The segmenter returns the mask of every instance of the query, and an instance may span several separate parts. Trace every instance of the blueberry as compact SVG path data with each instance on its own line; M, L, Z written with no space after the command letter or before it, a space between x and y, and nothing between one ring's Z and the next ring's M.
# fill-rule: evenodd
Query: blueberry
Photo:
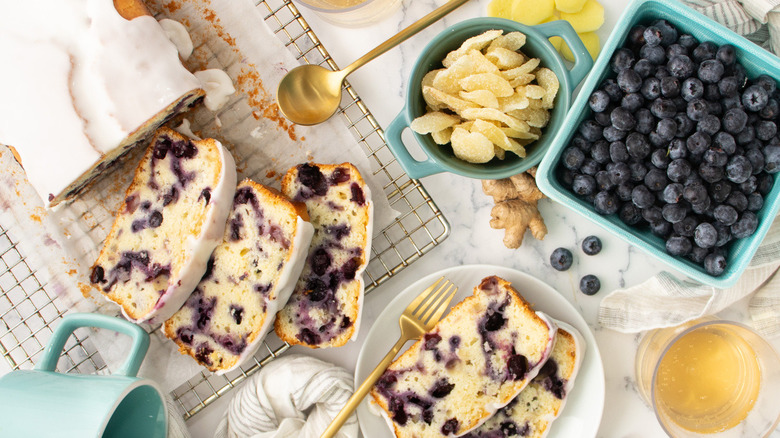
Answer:
M654 65L659 66L664 66L667 60L666 56L666 52L663 47L657 46L653 46L645 45L640 48L639 53L640 58L645 59Z
M663 38L661 30L656 26L650 26L645 29L643 33L644 41L647 46L656 46L660 45Z
M688 254L692 250L692 246L691 241L687 237L681 236L674 236L667 239L665 247L668 253L677 256L684 256Z
M636 124L636 120L632 114L629 110L623 107L618 107L612 111L610 116L612 125L619 129L624 131L628 131L634 128Z
M600 214L604 215L608 215L613 214L617 212L619 207L619 203L615 196L611 193L606 191L601 191L597 193L594 199L594 207L596 211Z
M716 58L717 49L718 47L712 42L707 41L701 43L693 49L692 54L693 62L700 63L707 60Z
M729 182L725 181L712 182L709 188L709 193L712 197L714 201L719 203L723 202L727 199L730 194L732 190L732 186Z
M654 168L654 169L649 170L644 180L645 185L652 191L657 192L662 190L669 185L669 181L666 175L665 171L661 169Z
M685 79L691 76L694 71L694 63L687 55L678 55L673 57L667 62L666 66L669 71L670 75L679 79Z
M763 74L758 76L755 80L755 84L760 86L766 90L769 95L773 94L777 89L777 84L775 80L771 77L765 74Z
M635 182L639 182L643 181L647 174L648 170L646 166L642 162L638 161L634 161L629 164L631 171L631 180Z
M621 107L629 111L634 112L643 106L645 102L641 94L637 92L638 93L629 93L624 96L621 101Z
M663 219L659 221L650 223L650 230L653 234L662 238L665 238L671 234L672 230L672 224Z
M633 182L626 182L624 183L618 184L615 190L615 194L620 201L631 201L631 194L635 185Z
M696 75L705 83L716 84L723 76L725 69L723 64L716 59L710 59L704 61L700 64Z
M620 87L617 83L615 79L610 78L605 80L602 84L601 89L605 91L609 97L612 102L619 102L623 95L623 92Z
M657 69L656 65L655 65L649 60L644 58L639 60L634 64L633 69L643 78L647 78L656 73Z
M586 158L580 170L584 174L594 176L600 169L600 164L591 158Z
M736 141L732 135L726 132L721 131L715 135L713 142L713 147L717 148L722 151L728 155L730 155L734 153L736 149Z
M666 221L672 224L682 221L686 217L687 211L686 206L681 203L674 204L667 204L663 206L662 211L663 216Z
M583 239L581 246L584 253L588 255L595 255L599 253L602 249L602 243L600 239L596 236L591 235Z
M651 153L651 163L658 169L666 169L671 161L667 150L663 149L657 149Z
M712 202L710 196L705 196L701 202L695 204L691 204L691 210L695 213L699 215L707 215L711 212Z
M695 122L690 119L685 112L675 114L673 119L677 125L677 128L675 136L679 138L686 138L694 131L696 126Z
M664 98L659 98L654 100L651 104L649 108L653 116L660 118L673 118L677 113L677 108L673 100Z
M780 113L780 104L777 99L773 98L769 98L766 106L760 110L759 114L761 118L771 120L775 119Z
M669 204L675 204L681 200L683 195L683 185L679 183L673 183L666 186L663 191L662 197L663 201Z
M701 131L697 131L688 138L686 142L686 146L691 154L696 155L703 154L710 147L711 143L711 139L709 135Z
M727 76L718 81L718 89L722 97L732 97L737 95L739 90L739 85L735 76Z
M629 181L631 177L631 170L628 164L624 162L618 162L616 163L610 163L607 167L607 172L609 177L611 181L614 185L618 185Z
M724 170L722 166L717 166L705 163L699 166L699 174L703 180L709 183L714 183L719 181L723 179L724 175Z
M748 159L752 167L752 174L757 174L762 171L765 166L765 161L763 152L757 147L752 147L745 150L744 156Z
M737 211L733 207L729 205L725 205L721 204L714 208L713 217L721 223L725 225L729 226L733 224L737 221L738 217Z
M698 123L696 129L709 135L715 135L720 131L721 127L721 123L720 118L713 114L706 114Z
M715 222L713 225L716 229L718 233L718 239L715 246L718 247L722 247L731 241L732 239L730 227L720 222Z
M617 83L621 90L625 93L634 93L639 91L641 87L642 83L642 79L637 72L631 69L626 69L618 73L617 78Z
M728 66L733 65L736 61L736 51L734 47L730 44L723 44L717 49L716 54L716 59L721 62L724 66Z
M709 250L698 246L694 244L691 251L687 256L691 261L700 265L704 263L705 257L709 254Z
M747 196L748 196L752 193L756 192L758 185L758 180L756 176L751 176L748 180L738 185L741 192Z
M611 121L609 115L611 112L611 106L608 106L603 112L599 112L593 113L593 119L601 126L605 128L611 126Z
M608 191L612 189L616 184L611 180L609 172L606 170L598 171L594 177L597 185L598 190L604 190Z
M697 204L704 201L707 196L707 191L703 184L699 182L694 182L684 186L683 191L683 198L688 201L692 204Z
M767 141L776 135L778 131L775 121L763 120L755 123L756 137L763 141Z
M447 435L454 434L458 431L459 423L456 418L450 418L442 425L441 430L442 435Z
M653 100L661 96L661 81L656 78L647 78L643 83L640 92L645 99L649 100Z
M723 117L722 121L723 129L729 133L737 134L741 132L746 126L748 119L747 114L740 108L734 108L727 110Z
M594 143L592 148L590 152L591 158L600 164L604 164L608 162L610 158L609 147L609 143L605 141L599 141Z
M635 118L637 122L635 129L638 132L644 134L649 134L653 130L656 125L656 119L650 110L646 108L640 108L635 114Z
M774 178L772 174L766 173L762 173L757 176L757 192L764 196L768 195L772 188L774 182ZM766 153L766 147L765 150Z
M755 192L748 195L748 204L747 208L749 211L756 212L760 210L763 206L764 202L764 197L759 193Z
M700 99L695 99L689 102L686 109L686 114L691 120L695 121L699 121L705 116L709 113L709 104L702 98L698 98Z
M640 25L635 25L630 29L628 37L628 41L635 47L639 47L645 44L644 33L647 27Z
M616 142L622 142L622 140L626 138L627 132L619 129L615 127L610 125L610 126L605 127L603 131L603 136L605 140L611 143ZM601 114L606 114L604 113L598 113Z
M676 77L672 76L668 76L660 80L660 85L661 93L664 97L669 98L674 98L680 95L681 91L681 87L680 80Z
M632 201L635 206L641 209L647 208L653 205L655 200L655 197L650 190L644 185L637 185L632 191Z
M766 146L763 151L764 155L764 169L767 173L772 174L777 173L780 169L780 146ZM771 189L771 184L769 186Z
M706 151L704 152L703 159L704 162L711 165L720 167L725 166L728 160L728 155L723 151L715 147L711 147Z
M550 257L550 263L553 268L559 271L564 271L568 270L571 266L573 262L573 257L572 252L565 248L556 248L553 252Z
M581 292L587 295L595 295L600 289L600 280L595 276L590 274L582 277L580 281L580 288Z
M723 110L728 111L728 110L737 108L741 109L743 108L740 97L737 93L737 95L724 97L720 100Z
M612 57L610 64L611 69L616 73L619 73L624 70L632 67L635 61L635 58L633 53L630 49L626 48L621 48L616 50Z
M699 222L694 216L690 215L681 220L673 225L673 229L674 233L684 237L690 238L694 236L695 230L699 223Z
M625 223L630 226L635 225L642 221L641 209L632 203L624 203L620 208L618 213L618 217Z
M675 43L670 45L666 48L666 52L667 58L670 58L677 55L688 55L689 53L687 48L677 43Z
M726 177L731 181L738 184L747 180L752 173L752 166L750 162L746 157L740 155L736 155L731 158L726 166Z
M679 44L689 50L693 50L698 44L696 38L689 34L683 34L679 36L678 41Z
M596 192L597 188L596 182L593 176L580 174L575 176L572 183L572 190L577 194L581 196L591 195Z
M685 180L691 172L691 166L687 160L683 159L674 159L669 165L667 169L667 176L671 181L676 182L681 182Z
M598 123L593 120L586 120L580 125L579 130L580 134L588 141L594 142L602 138L602 134L603 128Z
M584 161L585 156L581 149L571 146L565 149L562 155L563 165L567 168L572 170L576 170L580 169Z
M741 96L742 103L747 110L757 112L764 108L768 102L769 94L763 86L754 84L745 89Z
M622 141L615 141L610 144L609 150L610 154L610 158L613 163L625 162L629 160L630 156L625 145Z
M745 146L752 142L756 139L755 134L755 130L753 126L749 125L750 121L750 115L748 118L747 125L737 134L736 139L737 144L741 146Z
M610 100L609 96L606 91L602 90L597 90L592 93L588 101L590 108L595 112L599 113L604 111L608 107Z
M643 159L649 155L651 150L651 146L646 136L643 135L637 132L631 132L627 137L625 142L628 153L632 157L639 160Z
M704 266L707 273L713 276L719 276L726 270L727 264L725 257L723 255L715 254L710 254L705 257L704 262Z
M663 19L660 19L653 22L653 26L659 29L661 33L662 40L661 41L661 45L666 46L672 45L674 43L678 40L678 33L675 27L667 21Z
M662 79L665 77L671 76L670 75L668 71L668 70L665 66L662 65L655 67L655 72L654 77L658 79Z
M674 138L677 132L677 123L672 119L661 119L656 126L655 132L659 138L663 141L663 147L670 141Z
M732 207L739 213L743 212L747 207L747 203L748 203L746 195L740 191L733 190L727 199L726 202L727 205Z

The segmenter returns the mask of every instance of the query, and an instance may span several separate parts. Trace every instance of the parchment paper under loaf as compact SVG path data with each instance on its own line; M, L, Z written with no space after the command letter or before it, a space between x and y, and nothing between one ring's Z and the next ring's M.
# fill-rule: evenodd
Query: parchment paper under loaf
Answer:
M149 0L148 5L158 18L171 18L182 22L189 29L195 48L194 54L185 63L193 71L209 68L221 68L231 76L238 91L217 114L201 106L186 115L196 136L217 138L230 149L237 162L240 180L247 177L276 188L287 169L301 162L339 163L349 161L356 165L369 185L375 204L375 233L390 225L397 215L388 202L381 183L372 173L376 170L339 116L314 127L293 126L279 115L275 103L275 88L283 75L299 63L265 23L259 7L249 0ZM0 190L0 198L18 204L14 210L18 220L24 220L34 212L36 220L27 224L35 231L41 229L27 253L30 257L42 261L39 275L51 281L50 285L70 309L119 315L118 307L102 298L89 284L89 269L96 258L144 148L138 148L116 169L96 183L77 200L52 212L43 211L41 200L31 195L21 170L7 173L8 185ZM203 369L192 358L180 354L173 343L154 327L145 327L151 331L152 343L139 375L154 379L167 391L173 390ZM124 361L130 342L122 336L101 330L93 333L90 338L110 370L118 366ZM8 188L13 184L24 186L25 199ZM6 152L2 158L12 164Z

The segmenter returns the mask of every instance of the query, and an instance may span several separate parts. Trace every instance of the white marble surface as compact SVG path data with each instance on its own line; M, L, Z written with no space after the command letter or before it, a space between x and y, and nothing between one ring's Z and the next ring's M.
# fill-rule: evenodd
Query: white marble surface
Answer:
M360 338L356 342L337 349L318 351L303 349L297 351L317 356L353 370L361 343L375 317L396 294L420 277L440 269L463 264L482 263L512 267L536 276L551 285L581 312L595 334L604 364L606 380L606 402L598 437L610 438L665 437L651 410L640 399L635 386L633 372L634 355L640 334L623 334L599 327L596 318L599 300L614 289L637 284L661 270L664 266L559 205L543 199L539 205L550 232L543 241L536 241L529 234L520 250L507 250L502 244L503 231L493 230L488 225L492 200L482 193L479 182L448 174L440 174L424 178L423 183L452 225L452 234L442 244L370 294L366 299ZM488 0L473 0L436 24L352 74L349 80L382 126L386 126L402 108L407 78L415 59L428 41L447 26L465 19L484 15ZM343 67L441 4L444 0L404 0L400 9L378 23L367 27L351 29L334 26L301 6L301 11L337 63ZM225 410L229 397L224 397L187 422L194 438L211 437L216 423ZM549 254L559 246L571 248L577 260L569 271L561 273L549 267ZM622 0L602 0L606 11L606 23L599 32L603 42L626 5ZM588 257L574 250L583 238L592 234L600 236L605 248L598 256ZM602 290L590 298L578 291L579 278L586 274L595 274L602 280ZM722 314L729 319L746 320L746 302L739 302ZM780 341L774 341L776 349Z

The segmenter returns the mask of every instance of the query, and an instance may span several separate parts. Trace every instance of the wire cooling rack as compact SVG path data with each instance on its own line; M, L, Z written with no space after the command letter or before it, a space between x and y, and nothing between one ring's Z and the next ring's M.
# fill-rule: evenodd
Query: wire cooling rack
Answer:
M450 232L449 223L418 180L409 179L386 145L383 131L351 86L345 82L343 97L338 116L342 119L374 166L376 178L383 182L383 189L392 206L399 214L395 221L373 237L371 258L364 275L367 294L446 239ZM0 215L0 324L0 352L13 369L29 369L34 365L37 355L41 353L58 321L68 310L36 275L36 264L27 257L18 240L23 234L13 219ZM204 370L173 391L171 395L182 409L185 420L196 414L288 349L289 345L270 334L251 362L236 371L219 377ZM265 0L255 2L270 29L301 62L322 65L331 69L339 69L315 34L290 0ZM80 328L67 342L57 368L60 372L107 373L105 363L90 342L88 330ZM87 206L85 210L91 215L106 215ZM88 228L85 234L90 235L93 230Z

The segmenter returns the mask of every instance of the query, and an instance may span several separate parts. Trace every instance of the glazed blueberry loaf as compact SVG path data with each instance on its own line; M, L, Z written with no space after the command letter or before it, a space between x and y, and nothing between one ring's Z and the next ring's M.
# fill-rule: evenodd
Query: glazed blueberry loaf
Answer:
M573 385L585 351L585 343L579 332L568 324L556 321L558 328L552 354L537 375L519 395L478 428L466 434L463 438L502 438L516 436L532 438L541 438L546 436L554 419L559 416L564 406L567 396Z
M282 195L250 180L245 180L238 186L222 243L214 251L205 274L182 308L164 323L165 334L177 344L182 353L188 354L210 370L223 373L238 367L244 359L253 355L271 326L277 311L286 303L303 268L313 231L304 206L294 204Z
M536 376L551 353L556 329L554 323L544 315L532 310L510 283L493 275L484 279L474 290L473 294L455 306L432 330L394 361L372 389L373 400L398 437L426 437L459 436L475 428L508 403Z
M288 343L308 346L313 348L341 346L357 335L360 319L364 288L362 273L369 261L372 229L373 206L368 188L357 169L350 162L338 165L302 164L290 169L282 180L282 192L294 201L304 202L315 230L304 270L288 303L278 315L275 324L275 331L280 338Z
M119 304L127 318L136 322L161 322L173 315L187 299L206 270L208 260L215 247L221 242L236 187L235 163L231 155L218 141L211 139L192 141L172 130L164 128L158 131L141 161L97 260L91 270L90 281L107 298Z

